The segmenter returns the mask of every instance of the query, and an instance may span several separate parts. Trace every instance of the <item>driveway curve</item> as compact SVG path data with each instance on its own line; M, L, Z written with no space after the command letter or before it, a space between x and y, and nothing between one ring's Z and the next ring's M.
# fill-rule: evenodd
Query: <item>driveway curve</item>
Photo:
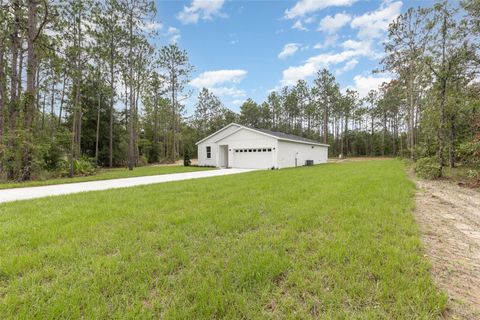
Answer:
M96 191L137 186L175 181L203 178L227 175L243 173L257 170L255 169L219 169L217 170L200 171L184 173L166 174L162 175L125 178L106 180L64 184L43 186L19 188L7 189L0 190L0 203L39 198L51 196L63 195L91 191Z

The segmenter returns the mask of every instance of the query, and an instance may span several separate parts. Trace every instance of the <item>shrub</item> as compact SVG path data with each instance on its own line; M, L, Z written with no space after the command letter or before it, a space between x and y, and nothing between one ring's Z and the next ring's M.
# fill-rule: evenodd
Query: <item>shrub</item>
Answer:
M92 163L89 158L85 157L76 160L74 160L73 165L74 176L81 176L92 175L96 173L95 167ZM61 165L61 173L64 177L65 176L69 175L70 169L70 163L68 160L64 160Z
M189 152L186 151L184 154L184 157L183 162L184 166L190 166L191 164L190 156Z
M145 166L148 164L148 158L146 156L142 155L140 155L137 160L137 163L136 164L138 167Z
M58 169L60 166L64 155L63 151L59 146L54 143L51 143L46 149L43 155L44 166L46 170L50 171L54 171Z
M458 147L457 152L458 157L461 163L472 166L479 167L480 167L480 141L470 141L472 142L467 142L463 143Z
M151 149L149 149L148 156L148 162L151 163L156 163L160 161L161 147L159 143L153 143Z
M480 179L480 172L477 170L469 169L466 174L467 178L474 180Z
M417 161L415 167L415 171L419 177L427 179L436 179L441 177L441 168L436 159L434 158L422 158L418 160Z

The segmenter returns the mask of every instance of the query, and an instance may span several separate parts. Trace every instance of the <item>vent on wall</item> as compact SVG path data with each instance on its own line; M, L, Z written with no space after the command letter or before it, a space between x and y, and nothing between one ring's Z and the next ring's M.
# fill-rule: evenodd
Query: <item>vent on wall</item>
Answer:
M305 163L306 166L313 166L314 164L314 160L306 160Z

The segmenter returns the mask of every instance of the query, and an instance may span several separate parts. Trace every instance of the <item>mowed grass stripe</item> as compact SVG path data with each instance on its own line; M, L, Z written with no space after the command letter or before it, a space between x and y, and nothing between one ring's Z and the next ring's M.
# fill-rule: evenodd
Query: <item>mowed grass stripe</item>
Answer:
M283 170L253 172L244 174L81 194L0 205L0 314L6 318L166 318L171 319L254 318L434 318L440 316L445 307L446 297L435 289L429 274L429 266L423 257L417 229L412 213L414 186L408 179L400 161L391 160L334 164Z

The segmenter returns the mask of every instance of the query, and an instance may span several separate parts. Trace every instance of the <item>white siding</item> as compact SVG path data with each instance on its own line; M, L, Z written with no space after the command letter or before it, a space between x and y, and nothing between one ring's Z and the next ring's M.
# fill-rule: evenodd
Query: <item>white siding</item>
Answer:
M268 169L273 167L278 168L284 168L305 165L305 160L313 160L314 164L326 163L328 156L328 147L297 142L279 140L275 137L269 136L241 126L234 124L214 134L210 137L198 144L198 164L201 166L218 166L226 162L222 160L228 157L228 167L237 168L251 168ZM211 158L207 158L206 146L211 146ZM220 151L221 150L228 150L228 154ZM235 152L241 149L248 152Z
M215 143L215 141L230 134L239 128L238 126L234 125L230 127L215 134L207 139L208 140L203 141L197 145L198 157L198 166L218 166L218 147ZM207 145L211 147L211 158L207 159L206 149Z
M229 167L240 168L253 168L266 169L276 167L276 153L277 139L246 129L242 129L217 142L218 145L228 145L229 155L228 153ZM238 149L252 149L252 152L242 153L234 151ZM270 149L272 150L270 152L266 151L264 153L263 149ZM253 152L254 148L257 152ZM263 151L258 152L259 149Z
M314 164L325 163L327 162L328 154L328 147L324 146L306 144L279 140L278 143L278 168L295 167L295 158L297 158L297 166L301 166L305 165L306 160L313 160Z

